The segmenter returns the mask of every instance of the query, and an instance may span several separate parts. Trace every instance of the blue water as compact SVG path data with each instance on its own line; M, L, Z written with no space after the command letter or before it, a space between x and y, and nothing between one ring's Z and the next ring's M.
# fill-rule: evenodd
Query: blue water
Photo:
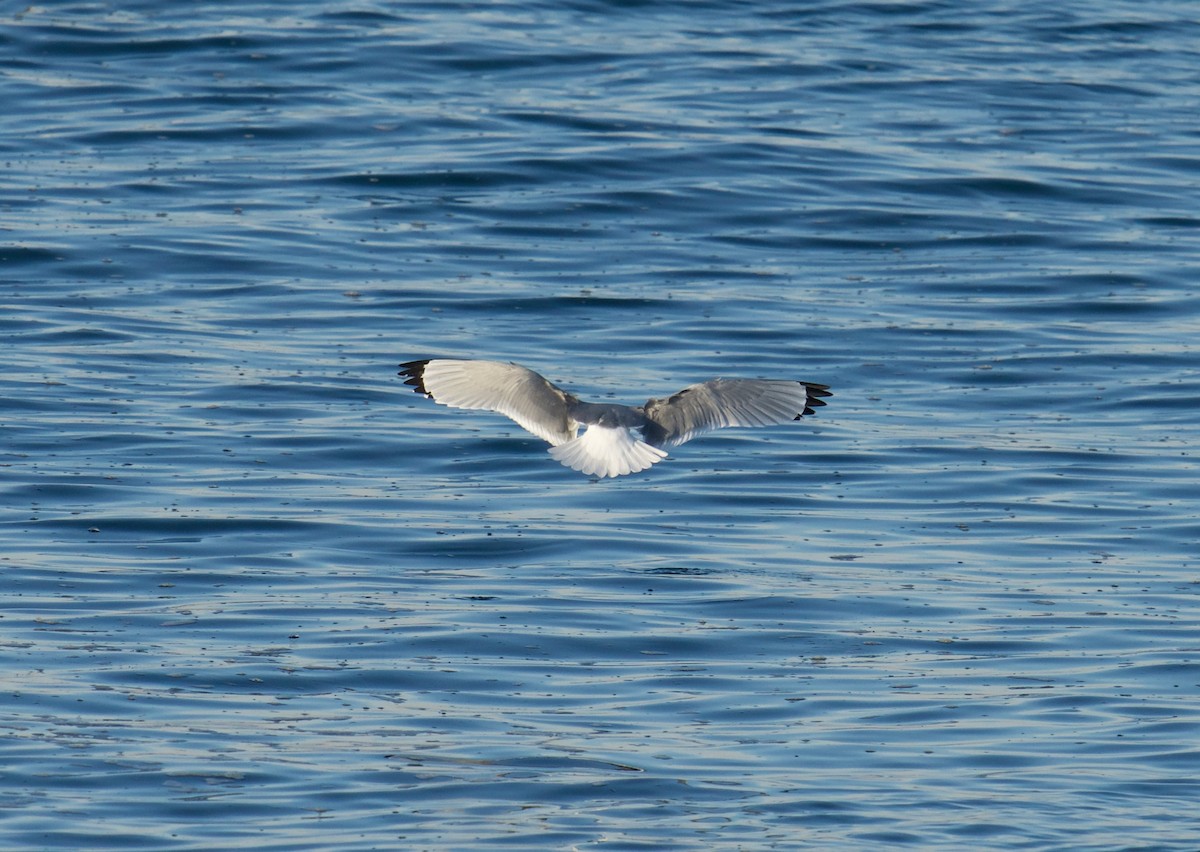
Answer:
M1192 2L442 3L151 2L17 4L0 19L0 336L0 846L6 849L1194 849L1200 847L1200 526L1196 455L1200 434L1200 25ZM399 362L438 355L519 360L584 397L636 404L719 374L828 382L830 406L792 426L709 434L642 475L596 482L555 464L539 441L500 416L444 409L413 394L394 376Z

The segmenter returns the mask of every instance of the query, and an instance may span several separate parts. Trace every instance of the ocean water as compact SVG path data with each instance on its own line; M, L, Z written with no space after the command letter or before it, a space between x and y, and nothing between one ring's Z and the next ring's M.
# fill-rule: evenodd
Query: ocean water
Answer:
M884 2L106 3L69 1L9 8L0 16L0 340L0 845L5 849L1194 849L1200 847L1200 524L1196 456L1200 433L1200 25L1192 2ZM597 482L555 464L541 442L501 416L435 407L395 377L400 361L445 356L518 360L584 397L636 404L716 375L791 378L831 384L829 406L789 427L710 433L641 475Z

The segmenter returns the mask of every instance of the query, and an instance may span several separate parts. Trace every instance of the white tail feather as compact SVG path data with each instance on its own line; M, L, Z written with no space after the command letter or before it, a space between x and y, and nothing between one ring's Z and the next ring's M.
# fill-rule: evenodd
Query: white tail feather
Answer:
M548 453L565 466L585 474L602 477L615 477L644 470L667 456L666 452L637 439L631 430L626 428L611 428L592 425L579 437L550 448Z

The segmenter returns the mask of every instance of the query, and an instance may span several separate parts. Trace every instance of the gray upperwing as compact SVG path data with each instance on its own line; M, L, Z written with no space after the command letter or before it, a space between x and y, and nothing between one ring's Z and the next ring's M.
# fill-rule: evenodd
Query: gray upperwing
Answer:
M578 401L574 396L560 389L537 373L515 363L477 360L432 359L408 362L401 365L401 374L416 392L424 394L438 403L454 408L491 410L509 417L530 432L556 446L575 437L578 426L569 414L570 407Z
M818 397L829 396L827 386L788 380L718 379L692 385L666 399L650 399L643 409L652 425L646 429L647 442L655 446L677 446L704 432L731 426L761 426L782 424L812 413L813 407L826 404Z

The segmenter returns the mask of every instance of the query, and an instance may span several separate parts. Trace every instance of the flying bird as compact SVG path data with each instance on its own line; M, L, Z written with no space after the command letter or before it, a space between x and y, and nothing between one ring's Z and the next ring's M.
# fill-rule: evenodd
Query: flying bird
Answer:
M528 431L552 444L548 453L565 466L588 475L614 477L644 470L668 456L665 448L674 448L705 432L730 426L766 426L786 423L814 413L830 394L827 385L800 381L720 378L689 386L669 397L649 400L641 407L586 402L546 380L543 376L516 363L481 360L430 359L402 363L399 374L414 391L451 408L491 410L507 416Z

